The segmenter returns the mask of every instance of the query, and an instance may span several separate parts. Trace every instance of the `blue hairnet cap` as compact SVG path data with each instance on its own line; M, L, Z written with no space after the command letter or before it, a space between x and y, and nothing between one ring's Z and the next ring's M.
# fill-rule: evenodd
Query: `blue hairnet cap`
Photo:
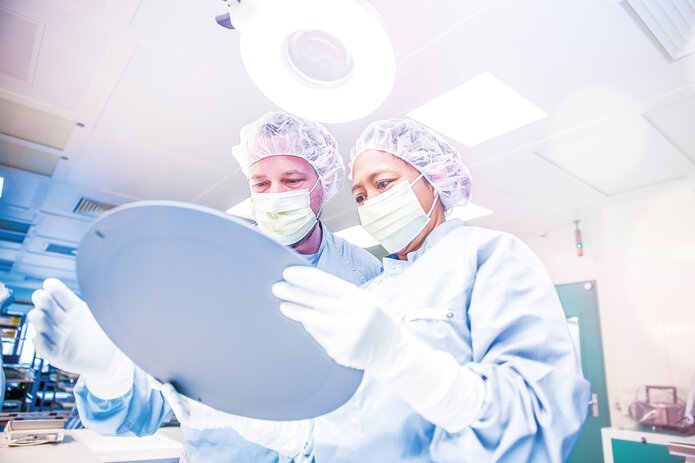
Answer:
M457 205L466 205L470 199L472 186L470 172L463 162L460 153L438 134L412 120L395 118L373 122L365 128L357 140L351 152L349 162L351 179L355 159L363 152L371 149L387 152L407 162L422 174L437 191L446 211Z
M265 114L255 121L242 128L240 134L240 144L233 148L232 154L239 163L244 174L248 177L248 169L254 163L267 157L279 155L290 155L299 157L307 161L314 169L318 176L322 187L324 200L328 200L342 188L345 176L344 162L338 151L337 142L323 126L317 123L303 119L283 111L274 111Z

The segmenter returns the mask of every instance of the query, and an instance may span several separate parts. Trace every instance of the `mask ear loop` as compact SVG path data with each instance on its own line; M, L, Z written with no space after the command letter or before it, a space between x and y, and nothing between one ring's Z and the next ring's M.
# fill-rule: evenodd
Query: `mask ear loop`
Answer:
M424 177L424 174L421 173L413 182L409 183L409 186L412 188L420 179Z
M310 195L319 183L320 179L320 177L318 177L316 182L309 191L309 193Z
M323 200L322 203L318 213L315 214L315 219L317 223L319 220L320 215L322 211L323 205ZM309 196L320 182L320 177L318 177L316 182L309 191Z
M432 213L434 208L436 204L439 199L439 196L437 192L437 195L436 195L432 205L428 213L427 212L427 217L430 218L431 214Z
M439 198L438 192L429 211L427 214L427 217L430 218L432 212ZM410 185L411 189L422 177L423 179L424 175L422 172Z

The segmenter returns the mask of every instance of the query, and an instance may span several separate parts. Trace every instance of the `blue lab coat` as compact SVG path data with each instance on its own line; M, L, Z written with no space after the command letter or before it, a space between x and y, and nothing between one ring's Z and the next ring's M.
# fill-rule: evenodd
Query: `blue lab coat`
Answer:
M450 220L432 230L421 248L409 254L406 261L385 257L383 274L367 283L366 288L386 304L385 312L430 347L451 353L461 365L484 380L484 398L472 424L460 432L450 433L424 419L390 389L367 374L354 396L344 405L314 421L313 453L309 453L307 460L315 457L315 462L562 462L569 456L586 418L590 396L590 384L584 379L557 293L544 267L530 249L514 236L496 231L466 226L460 220Z

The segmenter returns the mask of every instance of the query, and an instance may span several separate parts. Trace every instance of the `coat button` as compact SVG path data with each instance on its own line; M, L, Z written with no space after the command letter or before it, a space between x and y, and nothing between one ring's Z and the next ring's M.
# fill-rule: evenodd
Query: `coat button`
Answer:
M451 320L452 319L454 318L455 314L452 312L448 312L446 315L447 318Z

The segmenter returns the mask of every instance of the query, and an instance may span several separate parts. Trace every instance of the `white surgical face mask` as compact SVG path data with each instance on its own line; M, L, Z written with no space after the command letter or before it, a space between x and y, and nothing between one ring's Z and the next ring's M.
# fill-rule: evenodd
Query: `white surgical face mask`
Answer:
M298 242L308 234L317 222L317 218L310 206L310 194L318 184L318 180L310 190L305 189L278 193L251 193L252 203L252 216L258 224L261 231L284 245L290 245Z
M411 183L403 182L395 185L385 192L374 198L365 201L358 209L361 225L390 253L395 253L404 249L425 227L429 223L431 214L438 199L437 194L429 212L426 214L411 187L423 177L422 174Z

